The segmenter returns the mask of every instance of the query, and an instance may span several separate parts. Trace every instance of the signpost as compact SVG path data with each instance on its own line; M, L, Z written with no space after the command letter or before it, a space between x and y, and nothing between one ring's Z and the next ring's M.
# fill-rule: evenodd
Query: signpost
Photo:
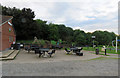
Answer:
M118 39L116 36L116 40L113 41L112 40L112 45L115 49L117 54L117 49L118 51L117 47L118 48L117 42L118 44L118 40L120 43L120 39ZM116 41L116 46L115 48L114 43Z
M94 47L94 42L95 36L92 36L93 42L93 49Z
M117 52L117 44L118 38L116 36L116 54Z
M120 40L116 40L119 41L120 43Z

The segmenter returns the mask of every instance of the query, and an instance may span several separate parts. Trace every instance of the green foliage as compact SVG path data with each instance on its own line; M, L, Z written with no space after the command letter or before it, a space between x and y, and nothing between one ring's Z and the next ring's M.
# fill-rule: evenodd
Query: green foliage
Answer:
M85 38L86 35L84 31L79 30L75 30L74 33L74 43L75 41L76 45L81 46L86 44L86 36Z
M21 10L14 7L13 8L7 7L9 8L5 7L2 7L2 14L4 15L13 16L13 22L12 20L13 24L13 25L16 31L17 39L18 40L28 40L29 38L29 40L33 38L34 38L36 28L34 27L35 25L35 21L33 19L35 16L33 11L29 8L24 8Z
M39 40L40 45L45 45L45 40Z
M56 41L52 40L51 39L51 44L54 45L56 45Z
M53 40L57 41L59 38L59 34L57 25L55 24L50 23L49 26L49 35L48 36L49 40Z
M37 38L47 40L48 39L49 29L47 23L46 25L47 21L42 21L44 20L36 19L38 20L34 20L36 21L36 26L37 24L36 29L37 27L36 32L36 36Z
M59 39L59 42L62 43L62 41L63 40Z
M112 33L105 31L96 31L92 33L92 35L96 36L95 40L100 43L98 44L100 45L107 45L113 41L111 40L115 40L116 35L112 32Z

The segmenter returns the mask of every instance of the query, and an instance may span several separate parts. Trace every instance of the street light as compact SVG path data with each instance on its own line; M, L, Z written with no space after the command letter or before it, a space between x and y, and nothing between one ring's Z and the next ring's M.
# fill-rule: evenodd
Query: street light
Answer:
M94 42L95 36L92 36L93 42L93 49L94 47Z

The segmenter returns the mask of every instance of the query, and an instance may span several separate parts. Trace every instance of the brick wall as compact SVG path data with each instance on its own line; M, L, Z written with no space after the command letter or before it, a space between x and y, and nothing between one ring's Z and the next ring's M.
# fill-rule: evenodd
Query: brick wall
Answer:
M2 50L2 33L0 31L0 50Z
M10 36L13 37L13 41L17 40L16 39L16 38L13 27L8 24L8 22L7 22L3 25L2 26L2 50L4 50L8 48L10 48L10 47L13 42L9 42L9 38ZM9 32L9 27L11 30L11 32ZM12 20L8 21L12 23Z

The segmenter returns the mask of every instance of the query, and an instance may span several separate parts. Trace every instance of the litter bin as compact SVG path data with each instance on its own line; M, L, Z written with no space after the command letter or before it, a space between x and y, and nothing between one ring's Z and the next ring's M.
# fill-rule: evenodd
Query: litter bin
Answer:
M99 53L99 49L96 49L96 55L100 54Z
M20 43L16 43L18 44L15 44L15 48L16 50L20 50Z
M11 48L9 49L14 49L14 44L11 44Z
M106 50L105 48L105 55L107 55Z

